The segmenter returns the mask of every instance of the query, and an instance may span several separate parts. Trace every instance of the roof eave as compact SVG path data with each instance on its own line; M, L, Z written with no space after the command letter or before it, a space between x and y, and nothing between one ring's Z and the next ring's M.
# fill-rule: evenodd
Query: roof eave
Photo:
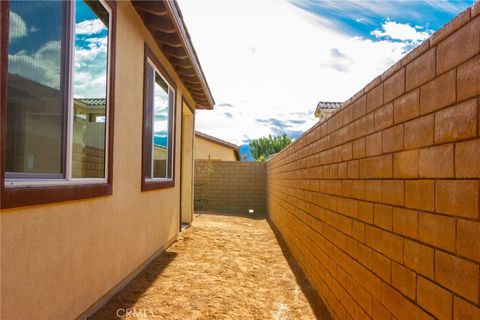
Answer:
M172 1L166 1L167 6L166 6L169 11L169 13L172 18L176 28L177 29L183 44L193 65L195 71L201 82L201 85L204 91L209 103L208 105L197 104L196 108L201 109L208 109L212 110L215 103L205 76L202 69L198 58L194 48L182 17L180 9L176 0Z
M213 109L215 103L190 37L182 16L180 8L175 0L164 1L158 0L130 0L146 27L173 68L192 98L195 104L195 109L205 109L209 110Z

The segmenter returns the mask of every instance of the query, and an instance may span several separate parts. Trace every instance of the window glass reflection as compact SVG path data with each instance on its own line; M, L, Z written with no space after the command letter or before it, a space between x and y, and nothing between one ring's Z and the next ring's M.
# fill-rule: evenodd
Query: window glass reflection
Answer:
M75 33L73 91L74 100L73 121L72 170L72 178L105 178L105 153L106 121L107 74L109 13L98 1L81 1L77 0L75 4Z
M65 100L64 96L65 88L64 74L65 62L62 58L66 43L65 37L66 32L64 20L66 9L65 2L57 1L10 1L9 24L8 83L7 118L7 138L6 165L7 177L29 178L64 177L64 151L66 131L65 123Z
M154 96L154 103L153 147L154 150L153 165L154 170L153 175L154 178L170 178L170 173L168 160L169 158L169 152L170 144L169 140L170 136L169 128L170 116L170 108L169 89L166 83L157 72L155 73Z

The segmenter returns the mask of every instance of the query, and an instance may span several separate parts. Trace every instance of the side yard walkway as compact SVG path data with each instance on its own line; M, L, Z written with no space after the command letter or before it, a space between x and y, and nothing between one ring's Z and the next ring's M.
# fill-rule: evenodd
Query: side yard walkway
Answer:
M94 315L90 319L276 319L330 319L324 306L300 271L293 258L283 252L275 235L266 219L231 215L201 214L196 216L193 225L179 236L179 240L157 258L126 287ZM125 309L132 310L130 316L125 316Z

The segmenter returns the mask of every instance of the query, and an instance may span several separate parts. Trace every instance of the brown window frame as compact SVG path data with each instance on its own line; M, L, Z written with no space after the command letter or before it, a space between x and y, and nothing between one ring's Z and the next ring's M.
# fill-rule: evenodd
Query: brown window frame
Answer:
M177 103L177 88L176 84L162 65L151 48L145 43L144 48L144 71L143 94L143 112L142 135L142 151L141 174L141 191L158 190L158 189L171 188L175 187L175 165L176 159L175 155L176 151L176 135ZM172 176L170 179L154 180L147 180L145 177L145 162L148 155L145 146L145 141L150 137L147 137L148 133L146 129L147 116L147 68L149 64L149 60L153 63L164 80L173 88L174 92L172 114L173 134L172 141L171 155L172 169Z
M107 181L100 183L76 184L37 186L5 186L6 141L7 109L8 83L7 85L8 71L9 5L9 0L0 2L1 10L0 22L2 32L0 36L0 125L1 129L0 154L1 159L0 176L0 193L1 197L0 208L4 209L83 199L112 195L113 191L113 157L114 133L115 63L116 41L116 23L117 19L116 2L113 0L106 0L105 3L110 7L112 15L110 37L109 41L110 49L109 74L108 117Z

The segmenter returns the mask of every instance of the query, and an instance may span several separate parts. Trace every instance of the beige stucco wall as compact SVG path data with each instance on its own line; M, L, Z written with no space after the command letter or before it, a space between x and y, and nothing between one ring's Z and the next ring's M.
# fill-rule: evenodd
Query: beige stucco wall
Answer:
M194 137L194 115L184 103L183 107L182 142L182 182L181 215L181 219L182 223L191 223L193 211L193 161L194 151L193 147Z
M210 159L214 160L233 161L237 161L236 152L232 149L216 143L210 141L197 136L195 136L195 159L208 159L210 155Z
M180 130L176 130L176 143L175 164L176 187L146 192L140 191L141 171L141 160L144 41L148 42L168 71L173 72L147 32L129 1L119 1L117 4L117 41L116 64L114 162L113 195L93 199L5 210L1 211L1 319L71 319L77 317L133 271L171 239L176 237L179 227L180 185ZM178 129L181 124L181 94L186 90L178 83L176 123ZM191 102L191 98L187 93L187 99ZM178 77L172 76L178 82Z

